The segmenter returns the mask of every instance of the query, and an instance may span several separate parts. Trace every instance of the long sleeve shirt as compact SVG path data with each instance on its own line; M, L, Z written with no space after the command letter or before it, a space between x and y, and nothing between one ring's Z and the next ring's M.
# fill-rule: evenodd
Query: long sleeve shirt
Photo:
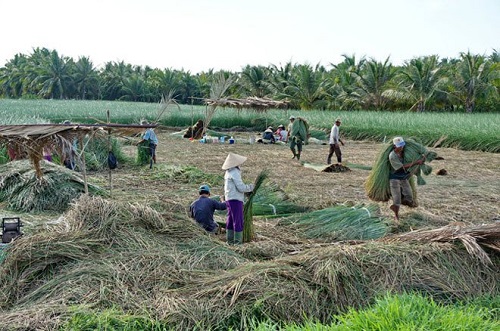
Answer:
M238 200L244 202L244 192L253 192L253 184L248 185L243 182L241 178L241 172L239 168L235 167L226 170L224 177L224 181L225 199L228 200Z
M210 198L207 196L200 196L197 200L192 203L190 207L190 216L196 220L207 232L212 232L218 227L213 217L215 210L225 210L227 207L225 202L219 202Z

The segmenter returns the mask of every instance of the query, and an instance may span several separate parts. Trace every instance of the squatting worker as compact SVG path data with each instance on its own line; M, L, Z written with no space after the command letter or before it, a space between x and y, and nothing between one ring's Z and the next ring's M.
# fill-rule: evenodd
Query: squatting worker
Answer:
M392 194L393 204L389 207L394 213L396 222L399 223L399 210L402 203L406 205L412 206L414 203L413 193L409 181L412 174L408 169L417 164L422 164L425 158L419 159L410 163L404 164L404 149L406 144L402 137L395 137L393 140L393 149L389 155L389 160L391 167L389 176L391 196Z
M198 199L193 202L190 206L190 216L202 227L209 233L217 233L219 227L217 223L215 222L213 217L215 210L226 210L227 207L225 202L219 202L215 200L210 198L211 194L210 187L207 185L203 185L199 187L199 195Z
M344 142L340 139L340 135L339 128L341 124L341 120L338 117L335 121L334 125L332 126L330 135L329 142L330 147L329 152L327 159L327 164L331 164L331 159L334 153L335 153L337 160L338 164L342 164L342 155L339 143L343 145L344 147Z
M141 141L140 141L135 145L139 145L142 143L146 141L148 141L149 145L149 154L151 158L150 165L150 169L151 169L154 162L156 165L156 150L158 143L158 139L155 133L153 128L148 128L143 135ZM139 123L142 125L148 125L149 121L143 120Z
M242 180L240 167L247 159L247 157L232 153L229 153L222 167L225 171L224 180L224 187L227 209L226 232L227 243L231 245L234 244L243 244L243 225L244 217L243 213L244 201L244 194L253 191L255 185L251 184L245 184Z

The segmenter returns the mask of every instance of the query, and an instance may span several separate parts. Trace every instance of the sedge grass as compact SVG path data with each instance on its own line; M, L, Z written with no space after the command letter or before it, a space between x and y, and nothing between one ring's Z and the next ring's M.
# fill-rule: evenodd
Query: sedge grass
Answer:
M319 111L311 110L304 115L311 126L318 130L330 131L333 118L343 117L342 134L346 139L359 140L368 140L382 142L403 134L418 139L423 145L431 146L440 141L440 147L448 147L466 150L477 150L496 153L500 152L500 145L497 132L500 125L500 119L497 113L479 113L475 114L431 112L416 113L409 112L367 111ZM67 119L77 123L93 123L97 120L107 122L106 111L111 110L112 122L125 124L138 123L145 113L157 113L158 103L124 102L118 101L58 100L22 100L0 99L0 123L8 124L59 123ZM210 123L212 127L229 129L236 127L258 130L262 130L269 125L277 126L288 122L289 115L302 116L303 112L292 110L285 112L281 110L269 110L264 114L249 110L239 110L232 108L220 108L214 115ZM193 118L196 120L205 118L205 106L179 105L179 108L172 109L160 119L160 124L173 127L185 128L193 125Z

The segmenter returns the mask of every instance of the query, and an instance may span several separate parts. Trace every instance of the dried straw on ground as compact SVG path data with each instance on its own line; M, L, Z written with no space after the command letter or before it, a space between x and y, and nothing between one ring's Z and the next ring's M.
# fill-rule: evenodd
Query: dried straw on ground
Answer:
M312 241L283 242L274 246L275 253L269 255L263 260L244 258L245 247L231 247L205 232L186 216L173 212L160 213L145 205L108 201L98 197L82 196L63 217L59 224L34 234L22 237L13 243L0 270L0 323L19 329L55 330L67 318L70 307L80 304L95 310L116 306L130 313L147 314L153 318L163 319L175 330L198 328L215 329L228 325L241 329L256 315L281 321L303 322L309 318L324 322L331 322L332 314L367 304L377 295L384 292L423 291L437 298L460 299L484 294L499 295L499 258L496 252L490 256L491 264L486 266L459 245L449 243L397 240L393 242L373 241L315 245ZM266 251L265 237L258 237L258 241L250 248L256 258L259 249ZM485 237L484 229L498 237L497 228L478 228L467 235ZM43 314L22 316L35 311L51 311L50 320ZM280 249L295 249L295 254L277 253Z

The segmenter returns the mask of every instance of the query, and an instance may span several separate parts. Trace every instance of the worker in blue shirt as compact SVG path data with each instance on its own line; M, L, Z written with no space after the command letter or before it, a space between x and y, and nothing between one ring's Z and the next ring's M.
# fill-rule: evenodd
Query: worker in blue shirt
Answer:
M203 185L199 187L199 198L193 202L190 206L190 217L196 220L196 222L208 232L211 233L217 233L219 227L217 223L215 222L213 217L215 210L226 210L227 207L225 202L219 202L215 200L210 198L210 187L207 185Z
M139 145L144 142L147 141L149 142L149 153L151 158L150 163L150 168L152 168L153 163L156 164L156 150L158 143L158 139L155 132L154 133L154 128L148 128L143 135L141 141L140 141L135 145ZM142 120L140 124L145 125L149 124L146 120Z

